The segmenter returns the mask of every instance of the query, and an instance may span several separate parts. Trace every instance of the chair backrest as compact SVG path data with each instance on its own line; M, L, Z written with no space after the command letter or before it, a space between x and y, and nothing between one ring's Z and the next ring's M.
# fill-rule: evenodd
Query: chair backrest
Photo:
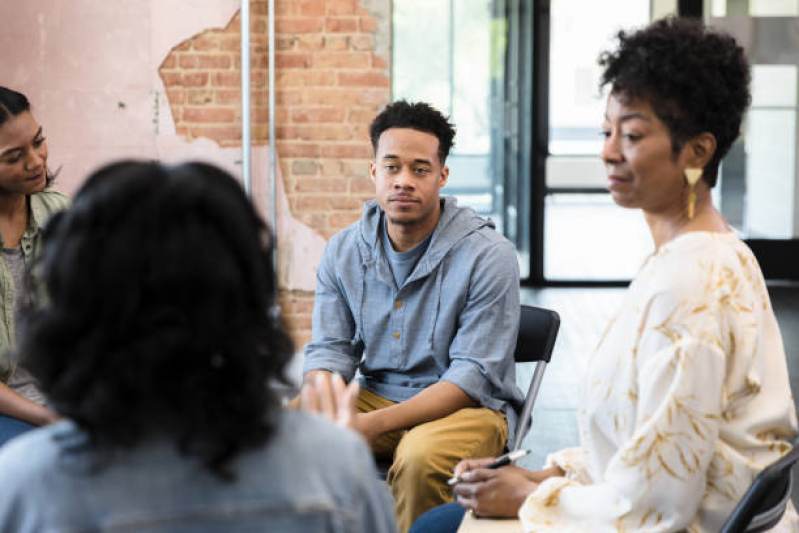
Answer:
M514 358L516 362L537 362L533 377L529 386L522 412L518 420L513 443L509 448L512 452L519 448L524 437L532 424L532 410L543 376L547 364L550 360L559 329L560 323L560 316L554 311L538 307L522 305L521 310L519 328Z
M757 476L722 528L720 533L752 533L769 530L779 522L785 511L787 503L790 499L793 485L792 468L799 458L799 446L794 446L789 452L770 465L763 469Z

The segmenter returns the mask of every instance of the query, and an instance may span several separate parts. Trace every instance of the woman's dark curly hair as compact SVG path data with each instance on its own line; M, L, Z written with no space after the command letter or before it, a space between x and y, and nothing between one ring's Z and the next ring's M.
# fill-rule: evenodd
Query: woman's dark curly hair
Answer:
M284 380L284 369L294 350L276 315L276 287L269 232L235 179L221 169L197 162L170 167L148 162L121 162L100 169L80 188L69 211L56 215L46 227L38 269L41 285L32 287L34 296L24 314L20 342L21 360L37 378L56 410L86 430L92 448L127 448L151 436L163 435L175 441L182 454L196 457L222 478L230 478L228 463L242 451L264 444L273 432L281 409L268 384Z
M439 142L438 156L440 163L444 164L453 145L456 132L454 125L437 110L428 104L423 102L411 103L404 100L400 100L386 106L375 118L370 126L370 137L375 155L377 154L379 138L383 132L391 128L409 128L436 136Z
M600 66L604 68L600 86L610 85L613 93L632 100L640 99L649 103L657 115L669 128L675 156L687 140L703 132L709 132L716 138L717 149L702 176L712 188L716 183L719 163L739 134L743 116L750 103L750 68L743 49L731 36L713 30L696 20L686 18L666 17L634 33L618 32L619 46L617 50L603 53L599 59Z

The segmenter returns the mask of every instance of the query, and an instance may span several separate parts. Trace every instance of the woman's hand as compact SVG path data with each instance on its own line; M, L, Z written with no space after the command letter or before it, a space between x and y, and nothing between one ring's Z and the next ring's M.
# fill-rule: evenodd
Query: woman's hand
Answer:
M521 506L527 497L537 488L538 484L529 478L530 471L514 466L508 466L496 469L481 468L494 460L492 458L463 461L456 466L455 473L460 480L453 488L453 492L458 503L465 508L472 510L477 516L490 517L516 517Z
M359 391L358 383L354 379L347 387L340 375L327 372L320 372L307 381L303 386L301 393L300 407L303 411L317 413L333 421L339 426L357 430L356 423L356 403Z

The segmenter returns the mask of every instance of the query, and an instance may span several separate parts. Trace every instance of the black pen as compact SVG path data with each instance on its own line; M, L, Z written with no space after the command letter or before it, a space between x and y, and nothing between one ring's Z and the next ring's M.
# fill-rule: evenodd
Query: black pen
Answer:
M496 469L509 464L525 456L529 453L529 450L517 450L503 455L497 458L492 463L482 468L492 469ZM461 478L453 477L448 480L448 485L452 486L459 482Z

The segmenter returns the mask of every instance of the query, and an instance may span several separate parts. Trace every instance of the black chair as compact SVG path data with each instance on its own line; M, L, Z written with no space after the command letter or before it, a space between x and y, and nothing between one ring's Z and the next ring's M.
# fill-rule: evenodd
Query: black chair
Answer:
M781 519L790 500L793 486L793 479L792 468L799 458L799 446L794 446L789 452L760 472L721 529L721 533L754 533L768 530L775 526Z
M546 367L550 360L559 329L560 323L559 315L554 311L538 307L522 305L521 309L519 329L514 359L516 363L537 362L532 379L527 392L522 412L518 420L513 443L508 449L513 452L520 447L523 439L532 424L532 409L540 387Z

